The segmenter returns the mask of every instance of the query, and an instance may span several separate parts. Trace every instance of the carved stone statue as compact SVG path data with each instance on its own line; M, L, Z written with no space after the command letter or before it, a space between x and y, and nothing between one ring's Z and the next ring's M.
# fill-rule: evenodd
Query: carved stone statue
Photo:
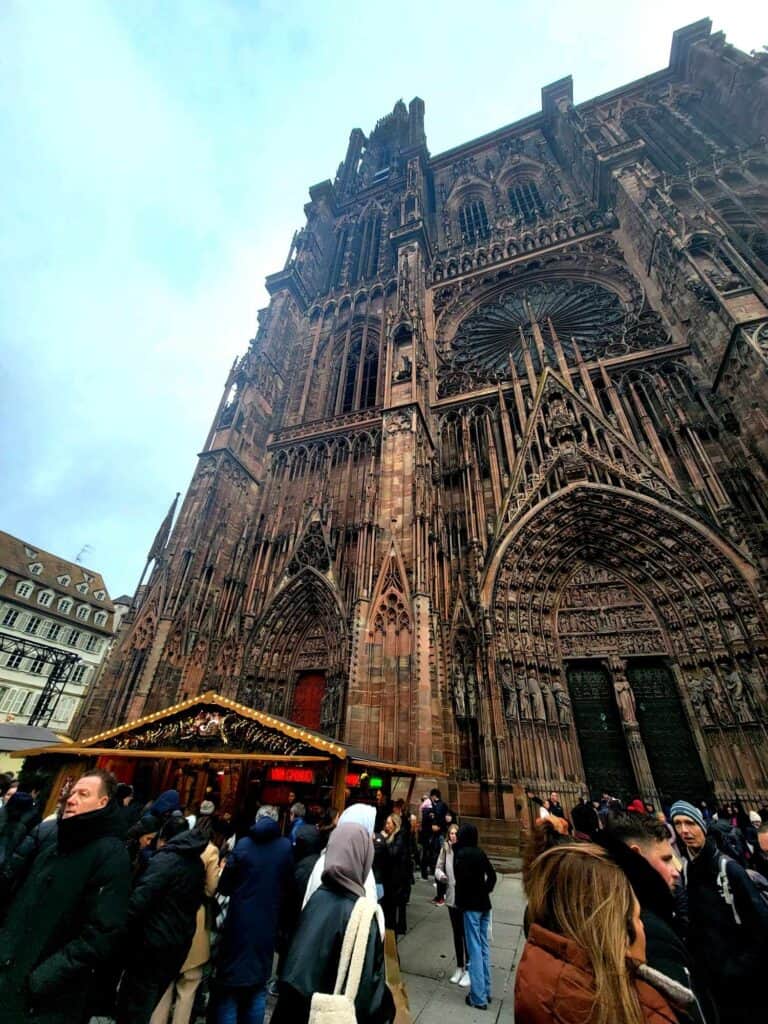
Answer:
M452 681L452 690L455 714L459 718L465 718L467 713L466 704L466 686L463 671L461 665L457 664L454 669Z
M478 689L476 676L473 667L469 666L466 677L467 707L468 713L468 717L476 719L477 717Z
M558 709L552 691L547 683L542 682L541 687L544 703L547 721L553 725L558 724Z
M552 691L557 709L559 725L563 726L570 726L572 719L571 700L561 682L556 678L552 685Z
M702 672L702 683L714 723L718 724L722 722L728 723L732 721L732 715L726 703L718 680L710 668L706 667Z
M517 720L519 716L518 712L517 695L513 680L511 666L507 663L500 665L500 681L503 695L504 713L506 718L510 720Z
M698 675L691 675L688 679L688 690L691 702L696 718L702 725L707 726L712 724L712 720L706 703L703 685L701 680Z
M531 720L531 709L525 677L521 674L516 677L515 684L518 694L518 703L520 711L520 715L523 720Z
M729 674L725 676L724 683L731 704L735 712L737 721L744 723L749 723L754 721L754 717L749 706L744 690L744 683L738 670L734 667Z
M532 710L533 718L535 721L546 722L546 717L545 707L542 692L539 682L532 673L526 678L526 687Z
M637 718L635 698L630 685L625 676L622 674L614 676L614 687L616 699L622 720L625 724L636 724Z

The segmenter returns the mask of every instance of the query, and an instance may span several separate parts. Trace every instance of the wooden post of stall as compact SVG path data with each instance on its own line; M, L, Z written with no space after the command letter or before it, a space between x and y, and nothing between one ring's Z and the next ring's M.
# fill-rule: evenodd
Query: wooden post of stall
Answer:
M334 758L334 767L332 797L332 806L337 809L343 810L345 806L346 796L346 779L349 763L347 758Z
M44 817L54 813L57 809L64 787L84 774L84 769L89 766L91 762L79 759L67 762L60 767L52 783L43 812Z

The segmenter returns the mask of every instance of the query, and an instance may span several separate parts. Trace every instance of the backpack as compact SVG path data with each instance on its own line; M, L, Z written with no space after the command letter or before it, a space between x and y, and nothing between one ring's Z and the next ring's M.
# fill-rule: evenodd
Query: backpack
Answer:
M727 864L734 859L721 852L718 856L718 867L717 884L719 893L723 899L731 908L735 923L740 926L742 922L737 910L727 873ZM768 880L758 872L750 869L745 869L747 874L768 910Z

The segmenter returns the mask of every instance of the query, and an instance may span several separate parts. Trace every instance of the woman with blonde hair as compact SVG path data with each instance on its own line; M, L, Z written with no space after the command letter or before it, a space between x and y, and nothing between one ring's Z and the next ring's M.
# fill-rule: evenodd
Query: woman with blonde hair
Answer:
M397 934L406 934L406 906L409 900L411 884L411 871L409 859L409 850L400 815L393 812L386 819L380 837L380 860L383 888L383 895L380 902L384 915L386 928L395 930Z
M645 964L645 939L639 904L624 874L602 849L593 844L559 845L543 852L530 867L526 884L530 930L515 982L515 1024L648 1024L675 1024L702 1019L692 992Z
M448 981L466 988L470 983L462 911L456 907L455 894L454 849L458 836L459 825L454 823L448 826L446 840L443 844L436 864L435 879L446 886L445 901L448 908L453 937L457 968Z

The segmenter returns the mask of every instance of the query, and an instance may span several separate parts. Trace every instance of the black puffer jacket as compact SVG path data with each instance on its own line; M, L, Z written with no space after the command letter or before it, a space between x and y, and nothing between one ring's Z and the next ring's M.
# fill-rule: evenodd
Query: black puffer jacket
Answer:
M194 935L197 911L204 898L205 872L201 856L208 842L205 837L194 831L185 831L169 841L155 853L131 896L127 916L127 935L130 960L137 954L140 961L149 959L178 967L182 965Z
M123 844L123 822L116 806L110 803L103 809L63 819L48 841L38 848L25 880L10 907L0 935L0 1021L27 1021L33 1024L75 1024L90 1017L88 1002L90 986L117 949L128 905L130 878L128 857Z

